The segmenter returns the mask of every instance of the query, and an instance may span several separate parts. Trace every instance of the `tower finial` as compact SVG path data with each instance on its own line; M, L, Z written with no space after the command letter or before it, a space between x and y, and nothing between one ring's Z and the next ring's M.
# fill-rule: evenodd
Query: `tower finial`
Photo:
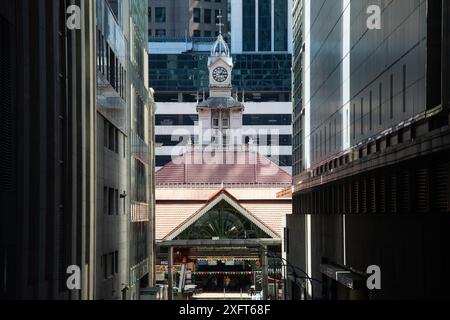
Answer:
M222 18L223 18L222 14L222 10L219 10L219 15L217 16L218 22L216 25L219 26L219 33L221 36L222 32L222 26L224 26L224 24L222 22Z

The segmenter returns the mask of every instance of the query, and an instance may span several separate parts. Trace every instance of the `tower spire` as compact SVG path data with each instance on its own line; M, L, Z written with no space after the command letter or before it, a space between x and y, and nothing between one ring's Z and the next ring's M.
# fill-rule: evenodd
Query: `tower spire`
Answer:
M222 22L222 18L223 18L222 14L222 10L219 10L219 15L217 16L218 22L216 25L219 26L219 34L222 35L222 26L224 26L224 24Z

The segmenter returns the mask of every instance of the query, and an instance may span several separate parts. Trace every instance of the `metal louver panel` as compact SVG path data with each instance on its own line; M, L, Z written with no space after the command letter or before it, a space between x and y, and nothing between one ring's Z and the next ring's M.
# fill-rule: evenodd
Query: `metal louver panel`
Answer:
M392 173L390 177L389 191L388 194L389 202L388 204L389 208L389 212L397 212L397 204L398 206L397 197L397 183L398 185L397 177L396 173Z
M0 17L0 87L0 173L0 191L8 192L13 191L14 176L13 178L14 170L13 134L13 121L12 98L12 89L11 58L10 49L11 51L10 27L9 22Z
M445 164L436 167L433 171L433 176L434 180L433 187L433 202L432 200L433 207L433 211L440 212L450 212L449 199L449 192L450 194L449 185L449 164Z
M415 211L420 212L427 212L429 209L429 171L427 167L422 169L418 169L415 174L415 195L414 199L415 203Z

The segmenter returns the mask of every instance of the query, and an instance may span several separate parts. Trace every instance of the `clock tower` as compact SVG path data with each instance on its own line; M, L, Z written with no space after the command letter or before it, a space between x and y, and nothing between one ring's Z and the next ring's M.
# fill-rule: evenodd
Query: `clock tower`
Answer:
M222 34L220 32L218 37L213 45L211 50L211 54L208 60L209 78L209 82L210 96L215 97L230 97L232 88L231 81L231 77L233 66L232 58L231 58L228 46L223 38Z
M197 110L199 114L199 125L202 131L202 140L201 144L227 146L242 145L242 114L244 110L244 105L232 96L232 77L233 63L229 48L221 33L222 18L219 14L219 34L216 41L212 45L210 57L208 58L209 80L209 96L206 100L203 96L203 101L197 104Z

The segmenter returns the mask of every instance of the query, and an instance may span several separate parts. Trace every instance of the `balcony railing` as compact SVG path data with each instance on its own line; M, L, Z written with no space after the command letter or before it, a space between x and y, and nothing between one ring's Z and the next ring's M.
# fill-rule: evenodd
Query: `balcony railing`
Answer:
M136 222L149 221L149 205L146 203L132 202L131 205L131 222Z

